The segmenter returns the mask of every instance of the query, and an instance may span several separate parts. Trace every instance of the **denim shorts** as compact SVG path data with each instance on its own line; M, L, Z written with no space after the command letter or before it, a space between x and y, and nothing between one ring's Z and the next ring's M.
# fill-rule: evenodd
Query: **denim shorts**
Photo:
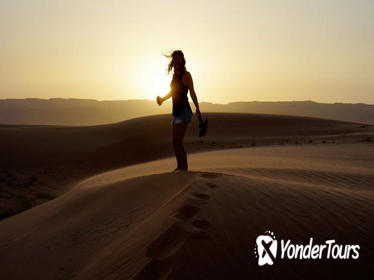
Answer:
M188 124L189 123L191 123L193 115L186 106L185 106L182 111L177 117L173 116L171 124L178 124L184 122Z

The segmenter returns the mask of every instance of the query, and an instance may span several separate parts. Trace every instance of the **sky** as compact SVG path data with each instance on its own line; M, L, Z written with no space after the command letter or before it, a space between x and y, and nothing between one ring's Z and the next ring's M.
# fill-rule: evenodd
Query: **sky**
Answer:
M124 0L60 0L0 0L0 99L11 98L81 98L102 100L155 99L157 95L163 96L169 92L172 73L168 75L166 70L169 59L162 55L179 48L184 52L187 70L191 73L199 101L222 103L241 101L295 101L310 100L329 103L337 102L374 104L374 0L317 0L313 1L299 0L224 0L181 1L149 0L128 1Z

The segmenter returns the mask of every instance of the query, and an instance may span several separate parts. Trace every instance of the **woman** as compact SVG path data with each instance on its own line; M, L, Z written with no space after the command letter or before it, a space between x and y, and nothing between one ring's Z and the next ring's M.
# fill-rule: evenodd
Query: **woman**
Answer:
M174 74L170 85L171 89L169 93L162 98L157 95L157 103L160 105L172 96L172 112L173 120L172 118L173 130L173 145L177 163L177 167L174 171L182 170L187 171L188 169L187 156L184 148L183 141L189 123L191 123L193 114L189 103L187 94L188 90L196 108L196 114L200 120L201 116L199 106L196 94L194 90L193 82L191 74L186 70L185 65L186 62L182 50L174 50L171 55L165 55L172 60L168 63L168 74L174 67Z

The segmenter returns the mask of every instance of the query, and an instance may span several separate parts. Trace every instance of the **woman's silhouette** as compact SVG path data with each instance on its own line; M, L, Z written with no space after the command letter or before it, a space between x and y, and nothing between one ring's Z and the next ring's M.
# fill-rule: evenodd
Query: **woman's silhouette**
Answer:
M172 112L173 120L172 118L173 130L173 145L175 154L177 161L177 167L174 171L181 170L188 170L187 156L183 144L183 140L189 124L192 120L193 114L187 97L188 90L190 91L190 95L196 107L196 113L199 119L201 118L197 97L194 88L191 74L186 70L185 63L186 63L183 52L180 50L174 50L171 55L165 55L166 57L171 58L171 60L168 65L168 74L174 67L174 72L170 87L171 89L169 93L162 98L157 95L157 102L160 106L168 98L172 97Z

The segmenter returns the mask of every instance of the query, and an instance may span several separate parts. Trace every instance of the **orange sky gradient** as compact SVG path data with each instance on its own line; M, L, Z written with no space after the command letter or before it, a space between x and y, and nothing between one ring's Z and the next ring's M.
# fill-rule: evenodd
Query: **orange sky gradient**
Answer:
M199 1L89 1L85 0L65 1L0 1L0 99L33 97L42 98L83 98L103 100L138 99L153 99L168 92L171 76L166 74L167 60L162 54L174 49L181 49L185 53L187 70L191 72L199 101L222 103L237 101L264 101L309 100L320 102L374 103L374 1L335 1L331 0L305 1L251 1L247 0L225 1L213 0Z

